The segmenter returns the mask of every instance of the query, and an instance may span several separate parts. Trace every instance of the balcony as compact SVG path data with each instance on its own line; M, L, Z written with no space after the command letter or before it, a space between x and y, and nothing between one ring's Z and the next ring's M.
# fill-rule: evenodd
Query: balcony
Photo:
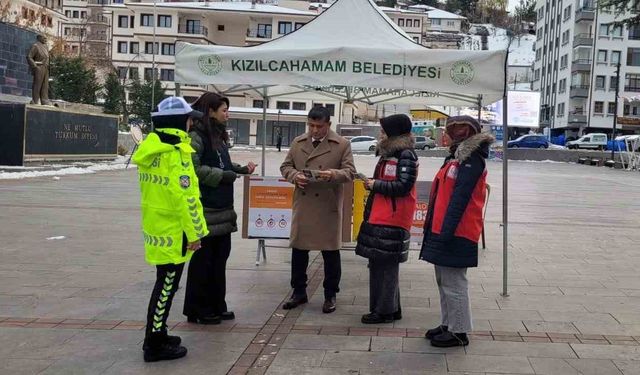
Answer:
M640 86L624 86L624 91L629 92L640 92Z
M109 18L99 15L97 16L93 16L87 19L87 24L104 25L108 26L109 24Z
M88 0L87 3L90 6L104 6L109 5L115 2L116 1L108 0Z
M587 121L587 114L581 111L577 111L575 112L570 112L568 116L568 122L571 123L575 124L580 123L586 123Z
M573 45L574 48L580 46L589 46L589 47L593 46L593 36L590 34L584 33L586 34L577 34L574 36Z
M271 30L267 30L255 28L250 28L252 29L247 29L247 38L264 39L271 39L272 37L272 32Z
M108 43L108 37L106 33L100 33L98 34L94 33L90 33L87 37L87 42L93 42Z
M178 31L180 34L199 35L203 36L208 37L208 28L203 26L188 24L179 24L178 27Z
M587 85L571 85L570 90L570 98L587 98L589 93L589 86Z
M573 72L578 71L591 71L591 64L592 60L590 59L579 59L579 58L572 61L571 71Z
M589 6L585 6L581 8L576 10L576 15L575 20L576 24L578 22L586 21L590 22L594 20L595 16L595 7Z

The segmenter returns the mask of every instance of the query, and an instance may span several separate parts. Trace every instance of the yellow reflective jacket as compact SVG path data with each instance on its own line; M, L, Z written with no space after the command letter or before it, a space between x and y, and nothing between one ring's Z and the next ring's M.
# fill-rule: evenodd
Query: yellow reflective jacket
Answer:
M194 242L206 236L208 232L201 203L197 177L194 170L191 155L194 151L190 144L190 139L187 133L178 129L158 129L158 131L180 137L180 143L173 145L162 142L157 134L151 133L141 144L131 160L137 165L141 194L142 227L145 246L146 261L152 265L181 264L191 259L192 251L183 250L183 233L189 242Z

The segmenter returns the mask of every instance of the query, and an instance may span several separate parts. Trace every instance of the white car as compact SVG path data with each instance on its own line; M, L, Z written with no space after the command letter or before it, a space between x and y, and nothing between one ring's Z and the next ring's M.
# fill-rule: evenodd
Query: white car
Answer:
M368 136L357 136L350 139L352 151L375 151L377 143L376 138Z

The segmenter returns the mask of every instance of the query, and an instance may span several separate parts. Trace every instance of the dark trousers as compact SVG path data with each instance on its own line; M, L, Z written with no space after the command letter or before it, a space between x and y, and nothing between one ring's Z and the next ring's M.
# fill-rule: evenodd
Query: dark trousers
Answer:
M383 315L393 314L400 311L399 270L399 263L382 262L369 260L370 306L370 312L374 312Z
M340 251L322 251L324 263L324 280L323 285L325 298L334 298L339 291L339 284L341 276L341 270ZM306 289L308 277L306 272L309 261L309 250L292 249L292 267L291 286L294 290L293 295L297 297L300 296L306 296Z
M183 313L187 316L198 317L203 317L220 314L227 311L227 305L225 300L226 292L226 265L231 249L231 234L213 237L209 236L202 239L202 247L193 254L189 264Z
M149 345L154 346L161 345L167 337L167 322L173 299L178 288L182 273L184 268L184 264L168 264L156 266L157 270L156 281L149 302L145 335L145 340Z

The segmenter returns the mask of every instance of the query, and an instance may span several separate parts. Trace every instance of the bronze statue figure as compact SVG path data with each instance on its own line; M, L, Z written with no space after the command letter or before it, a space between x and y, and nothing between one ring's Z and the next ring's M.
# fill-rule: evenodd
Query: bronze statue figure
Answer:
M37 42L32 45L27 56L27 60L33 76L32 95L32 99L31 104L49 105L48 93L49 83L49 53L47 45L47 37L41 34L37 36Z

